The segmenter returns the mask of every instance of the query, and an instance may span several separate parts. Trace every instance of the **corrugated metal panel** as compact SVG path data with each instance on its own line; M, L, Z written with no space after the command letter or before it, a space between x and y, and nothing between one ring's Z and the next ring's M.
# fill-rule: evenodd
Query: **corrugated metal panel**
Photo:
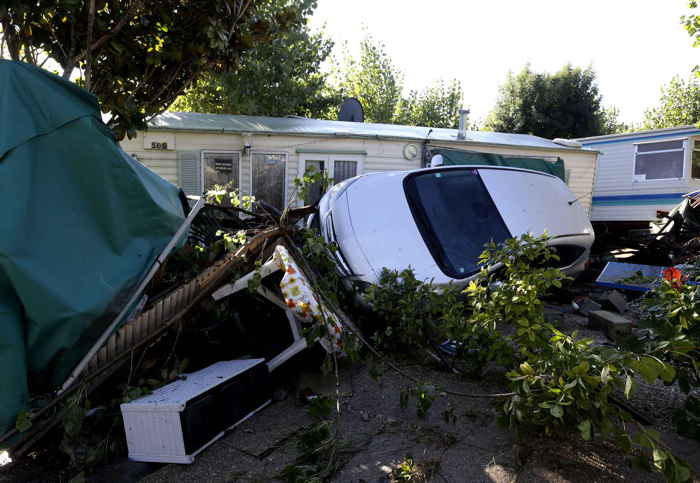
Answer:
M652 130L640 131L628 133L598 136L585 138L581 138L574 140L579 142L585 147L589 146L598 149L598 146L620 143L631 142L644 142L650 140L669 138L679 136L696 135L700 133L696 126L680 126L682 127L666 128Z
M561 151L571 150L578 151L578 148L567 148L546 139L531 135L502 133L483 131L471 131L467 133L467 139L463 141L457 139L457 129L449 129L385 124L363 123L297 118L283 118L195 113L187 112L164 112L150 121L148 126L154 129L165 129L194 131L256 133L286 135L319 135L373 138L400 138L404 139L459 142L465 144L476 144L480 143L549 149Z
M178 178L178 184L187 195L201 195L203 192L201 176L201 164L199 151L177 151Z

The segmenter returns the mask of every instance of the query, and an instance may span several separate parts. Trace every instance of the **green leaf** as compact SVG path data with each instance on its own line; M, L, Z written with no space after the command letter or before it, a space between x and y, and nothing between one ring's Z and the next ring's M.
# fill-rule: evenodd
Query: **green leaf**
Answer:
M522 362L519 367L522 374L529 375L534 375L535 372L528 362Z
M654 466L660 470L662 470L665 462L668 458L667 452L657 448L654 448L652 452L653 458Z
M590 364L586 361L584 360L572 370L573 375L581 376L586 375L590 368Z
M641 359L630 361L630 366L636 371L644 378L647 383L653 383L657 378L659 374L661 368L659 364L655 360L648 357L642 357Z
M674 469L675 482L683 483L689 481L691 477L690 469L684 465L680 464L676 462Z
M633 380L631 376L627 375L626 377L624 393L626 398L629 399L633 388Z
M15 426L18 432L26 432L32 427L32 423L31 416L29 412L23 409L17 416Z
M660 376L663 381L669 383L673 382L676 376L676 372L675 368L671 365L667 363L661 363L660 366L661 367Z
M591 440L592 436L592 428L591 421L587 419L580 423L578 426L582 438L587 441Z
M554 417L560 419L561 419L564 413L563 410L562 406L558 405L555 405L550 408L550 414Z

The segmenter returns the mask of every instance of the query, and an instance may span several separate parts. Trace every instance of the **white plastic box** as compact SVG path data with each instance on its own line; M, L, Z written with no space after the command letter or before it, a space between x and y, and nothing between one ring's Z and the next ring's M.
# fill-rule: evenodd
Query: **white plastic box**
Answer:
M225 431L236 426L270 403L271 399L271 388L269 372L263 358L219 362L197 372L183 375L183 378L156 390L151 394L120 406L123 418L130 459L137 461L192 464L196 455L223 435Z

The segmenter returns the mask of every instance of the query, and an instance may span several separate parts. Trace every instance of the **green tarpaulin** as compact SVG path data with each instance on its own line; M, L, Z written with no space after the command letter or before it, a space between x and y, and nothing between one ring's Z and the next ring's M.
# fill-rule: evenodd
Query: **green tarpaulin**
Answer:
M43 70L23 63L0 61L0 330L0 366L4 369L0 382L0 431L14 423L17 412L28 405L28 396L57 388L123 307L133 290L184 220L185 215L179 189L152 172L123 152L101 119L98 104L92 95L75 85Z
M431 148L432 154L441 154L443 157L443 165L474 165L503 166L520 168L541 171L558 177L566 182L564 161L558 157L556 161L549 161L543 158L510 156L487 153L464 151L440 148Z

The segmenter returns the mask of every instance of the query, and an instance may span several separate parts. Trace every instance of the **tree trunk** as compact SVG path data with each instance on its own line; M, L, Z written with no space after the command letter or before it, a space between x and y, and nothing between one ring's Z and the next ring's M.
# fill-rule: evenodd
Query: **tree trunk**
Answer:
M88 18L88 25L86 47L86 66L84 75L85 77L85 88L89 91L91 91L92 57L92 47L95 13L95 0L90 0Z
M66 80L70 80L72 73L75 68L75 61L72 59L60 64L63 69L62 78Z

